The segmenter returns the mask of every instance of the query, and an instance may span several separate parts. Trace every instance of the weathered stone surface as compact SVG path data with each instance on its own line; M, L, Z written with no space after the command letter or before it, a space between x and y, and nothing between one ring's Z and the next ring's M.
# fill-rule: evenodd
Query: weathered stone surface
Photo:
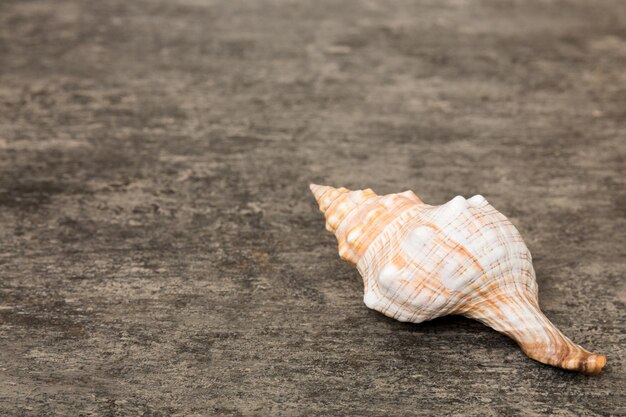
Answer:
M444 415L625 415L625 276L626 9L621 1L504 2L500 1L338 2L160 0L58 1L2 0L0 12L0 415L348 415L371 416ZM593 379L531 362L509 339L473 321L452 317L418 325L395 322L365 308L357 271L341 261L307 186L309 182L372 189L382 193L413 189L426 202L439 204L454 196L480 193L517 225L533 253L543 311L573 340L609 358L604 373Z

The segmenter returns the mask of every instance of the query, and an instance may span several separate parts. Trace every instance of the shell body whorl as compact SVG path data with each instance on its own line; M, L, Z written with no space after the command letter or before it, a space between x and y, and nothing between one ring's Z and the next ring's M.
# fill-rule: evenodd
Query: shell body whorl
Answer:
M417 323L450 314L461 314L475 319L513 338L529 356L541 362L590 374L599 373L606 361L605 356L592 354L569 340L543 315L538 306L536 281L531 256L520 234L513 224L479 195L466 199L459 196L440 206L425 205L412 191L381 196L370 190L352 191L323 186L311 185L311 189L326 217L327 229L337 236L340 257L356 265L364 281L364 301L367 306L397 320Z

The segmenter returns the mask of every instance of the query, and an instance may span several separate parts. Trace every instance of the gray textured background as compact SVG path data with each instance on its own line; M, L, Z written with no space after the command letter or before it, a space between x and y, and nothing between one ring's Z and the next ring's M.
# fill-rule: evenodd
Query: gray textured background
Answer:
M622 1L214 1L194 0L0 1L0 415L351 415L370 416L444 415L625 415L625 305L626 3ZM412 189L427 203L440 204L455 196L481 193L518 226L534 256L543 310L572 340L609 357L604 373L594 378L565 372L528 360L512 341L474 321L452 317L418 325L397 323L364 307L358 272L338 259L334 237L328 233L307 186L311 182L388 192Z

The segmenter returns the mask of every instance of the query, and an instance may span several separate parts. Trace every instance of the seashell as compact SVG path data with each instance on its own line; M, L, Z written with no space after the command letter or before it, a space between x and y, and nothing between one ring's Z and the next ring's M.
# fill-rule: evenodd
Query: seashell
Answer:
M587 351L563 335L542 313L538 304L538 289L530 253L518 231L508 219L494 208L480 194L468 199L458 196L442 206L431 206L424 203L411 191L380 196L370 189L355 191L311 184L311 189L326 219L326 228L336 235L340 257L355 265L364 279L364 302L367 307L400 321L418 323L451 314L458 314L477 320L515 340L527 356L539 362L591 375L598 374L606 363L606 356Z

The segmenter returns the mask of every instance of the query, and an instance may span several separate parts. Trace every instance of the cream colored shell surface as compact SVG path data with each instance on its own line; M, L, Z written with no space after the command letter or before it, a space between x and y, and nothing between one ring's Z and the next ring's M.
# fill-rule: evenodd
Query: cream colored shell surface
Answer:
M417 323L450 314L461 314L477 320L514 339L528 356L540 362L588 374L598 374L606 363L605 356L591 353L573 342L559 331L539 309L538 292L531 256L519 232L510 221L479 195L466 199L459 196L440 206L431 206L424 203L411 191L380 196L370 189L351 191L345 188L310 185L320 208L326 217L326 228L337 236L339 256L357 266L364 282L364 301L367 306L397 320Z
M477 195L467 200L459 195L442 206L416 205L400 214L370 245L364 255L356 265L364 280L365 288L364 301L367 306L397 320L417 323L449 314L464 313L473 305L482 301L476 294L487 291L492 296L499 292L506 294L511 291L519 292L528 290L537 293L530 253L516 228L481 196Z

